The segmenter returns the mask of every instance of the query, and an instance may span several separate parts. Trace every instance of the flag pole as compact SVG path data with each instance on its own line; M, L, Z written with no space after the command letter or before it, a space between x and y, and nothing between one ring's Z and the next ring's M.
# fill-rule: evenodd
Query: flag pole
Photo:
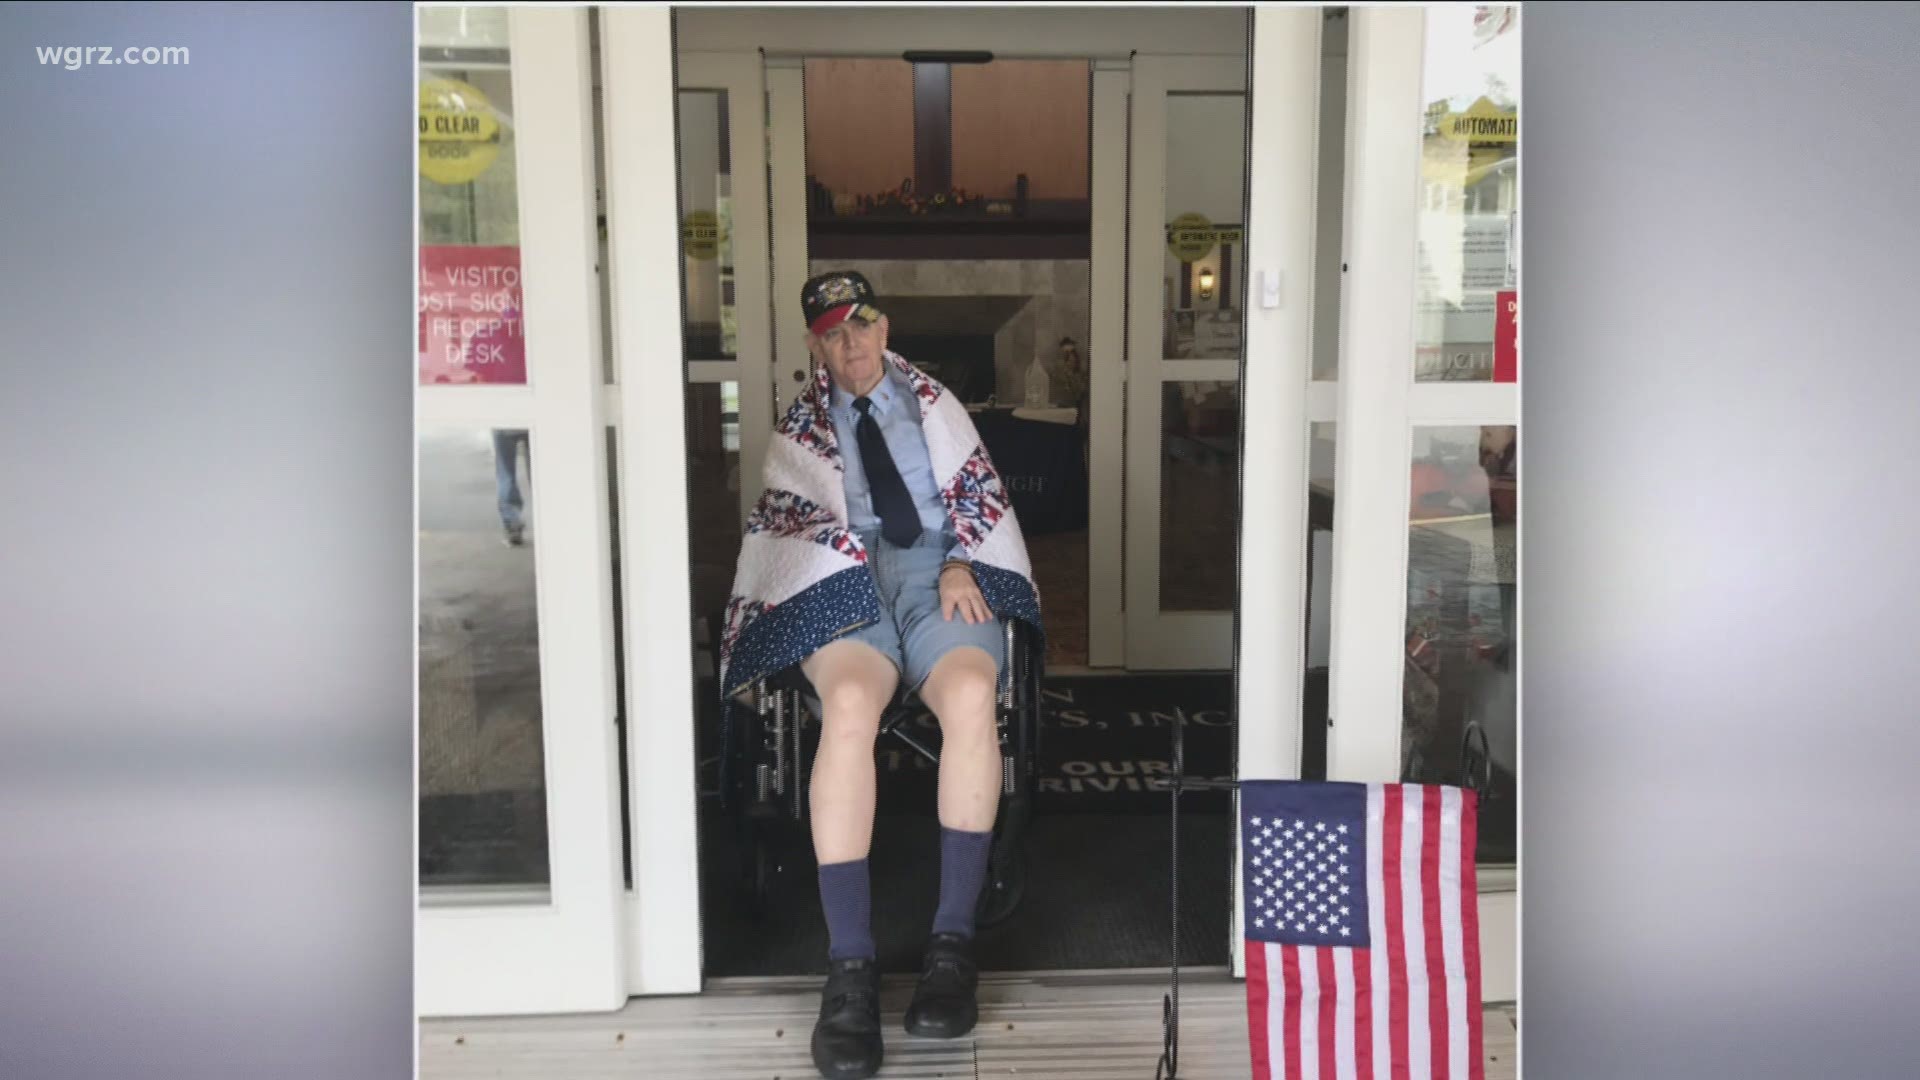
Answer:
M1171 794L1170 839L1171 856L1170 879L1171 934L1172 942L1170 971L1171 979L1170 993L1163 996L1163 1050L1155 1072L1156 1080L1178 1080L1178 1021L1179 915L1179 892L1180 866L1178 858L1179 812L1180 797L1184 790L1238 790L1238 781L1190 779L1184 773L1184 710L1176 705L1174 711L1172 766L1167 786Z

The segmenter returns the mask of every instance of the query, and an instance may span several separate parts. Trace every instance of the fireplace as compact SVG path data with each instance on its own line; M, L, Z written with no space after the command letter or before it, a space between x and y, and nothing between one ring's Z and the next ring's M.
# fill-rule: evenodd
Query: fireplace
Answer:
M984 403L997 394L994 339L991 333L939 333L929 334L895 333L890 335L889 347L945 386L964 404Z

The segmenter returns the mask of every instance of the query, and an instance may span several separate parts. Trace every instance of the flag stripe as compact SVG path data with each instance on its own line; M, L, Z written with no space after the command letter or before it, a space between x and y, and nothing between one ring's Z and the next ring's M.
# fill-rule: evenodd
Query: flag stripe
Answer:
M1468 1058L1469 1038L1467 1016L1473 1004L1467 1000L1460 919L1463 899L1460 889L1460 861L1463 841L1460 822L1461 790L1453 787L1440 788L1440 842L1437 867L1441 913L1441 928L1444 960L1448 1075L1453 1080L1467 1080L1470 1074Z
M1375 1080L1374 1066L1376 1034L1373 979L1371 973L1383 950L1376 945L1361 956L1356 957L1353 967L1354 987L1354 1032L1355 1080Z
M1336 1059L1336 1001L1344 996L1338 993L1333 958L1334 947L1323 947L1314 950L1317 962L1316 985L1320 991L1317 1010L1319 1065L1319 1077L1323 1080L1334 1080L1338 1067Z
M1334 1044L1335 1048L1333 1077L1337 1080L1357 1080L1357 1051L1359 1043L1354 1024L1356 1003L1355 970L1355 950L1350 948L1328 950L1333 954L1334 970L1333 980L1336 990Z
M1401 879L1404 926L1404 982L1396 987L1406 1018L1406 1067L1411 1077L1427 1080L1432 1074L1429 1015L1426 1005L1427 976L1426 959L1428 954L1424 897L1420 872L1422 847L1424 839L1421 786L1400 784L1403 845L1399 852L1397 871Z
M1403 820L1401 809L1403 794L1400 785L1387 785L1384 791L1383 834L1377 857L1383 868L1389 982L1387 993L1390 1040L1389 1077L1393 1080L1408 1080L1408 1012L1405 990L1407 979L1404 925L1401 908L1402 877L1398 871L1400 857Z
M1475 845L1465 838L1477 838L1478 795L1466 791L1462 797L1461 820L1462 839L1461 866L1461 895L1463 899L1461 930L1465 953L1469 1080L1484 1080L1483 1017L1478 918L1477 913L1477 873Z
M1284 1025L1291 989L1284 977L1284 955L1286 947L1277 943L1268 943L1267 966L1270 981L1278 987L1277 992L1270 992L1265 1020L1267 1031L1265 1037L1269 1040L1268 1057L1270 1076L1285 1077L1285 1048L1293 1038ZM1276 1036L1280 1041L1277 1049L1271 1043Z
M1320 1068L1321 1058L1319 1043L1319 1003L1323 996L1319 979L1318 956L1326 951L1323 947L1301 946L1299 950L1299 969L1302 988L1298 1027L1294 1036L1300 1048L1301 1080L1322 1080Z
M1279 1031L1283 1032L1285 1080L1301 1080L1300 1042L1298 1037L1300 1008L1299 999L1301 986L1297 945L1282 945L1280 949L1282 962L1284 1013Z
M1450 1070L1449 1021L1447 1005L1448 975L1445 965L1441 911L1440 849L1441 845L1441 793L1438 787L1430 786L1421 790L1422 838L1419 869L1422 893L1423 937L1427 983L1426 1007L1428 1019L1430 1072L1438 1080L1455 1080Z
M1388 957L1388 940L1382 851L1386 851L1383 834L1385 813L1383 784L1369 784L1367 838L1368 911L1370 948L1365 979L1365 1026L1370 1036L1365 1048L1367 1057L1361 1080L1387 1080L1391 1077L1390 1018L1389 998L1391 986Z
M1245 955L1247 971L1248 1015L1252 1080L1273 1080L1269 1051L1268 1005L1270 993L1268 966L1269 952L1275 947L1272 943L1248 940Z

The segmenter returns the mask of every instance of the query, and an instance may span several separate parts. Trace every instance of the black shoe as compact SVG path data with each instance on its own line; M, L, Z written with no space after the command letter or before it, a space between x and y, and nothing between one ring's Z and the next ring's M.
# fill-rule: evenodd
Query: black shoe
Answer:
M821 1012L812 1035L812 1057L818 1071L829 1080L862 1080L875 1074L881 1065L883 1048L879 1001L879 970L875 959L833 960L822 996Z
M929 940L923 972L905 1016L905 1030L916 1036L948 1039L962 1036L974 1029L978 1016L976 997L978 974L972 955L972 940L957 934L937 933Z

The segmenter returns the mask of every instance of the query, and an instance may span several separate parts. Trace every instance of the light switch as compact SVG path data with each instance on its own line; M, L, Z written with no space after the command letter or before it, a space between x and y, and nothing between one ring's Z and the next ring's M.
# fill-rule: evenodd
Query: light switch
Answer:
M1260 301L1262 307L1271 309L1281 307L1281 274L1276 268L1262 268L1261 273L1261 292Z

